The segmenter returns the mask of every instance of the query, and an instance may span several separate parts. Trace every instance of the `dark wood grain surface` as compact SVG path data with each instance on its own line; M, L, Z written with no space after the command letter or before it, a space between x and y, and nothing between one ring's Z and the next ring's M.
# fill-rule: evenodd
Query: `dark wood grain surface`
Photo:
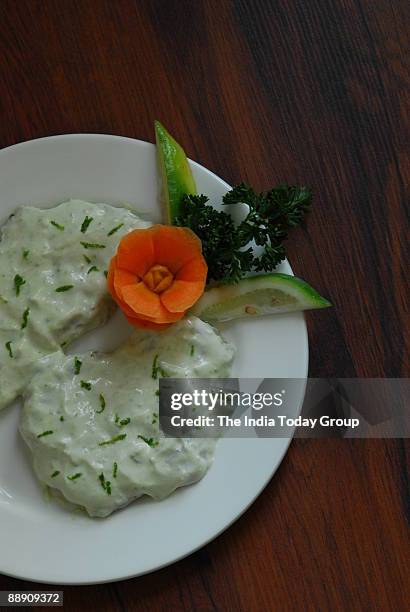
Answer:
M153 119L164 121L192 157L232 183L245 180L262 190L279 181L307 183L315 189L315 204L306 227L295 232L288 249L292 267L335 303L333 309L308 315L311 376L409 376L408 261L405 241L409 207L408 37L410 6L406 0L82 0L0 0L1 71L0 84L0 146L8 146L20 141L59 133L94 132L118 134L153 141ZM220 610L225 611L346 610L408 610L410 606L409 485L410 447L407 441L294 440L278 472L257 501L236 524L209 545L179 563L148 576L110 585L64 588L67 610ZM42 587L0 576L0 590Z

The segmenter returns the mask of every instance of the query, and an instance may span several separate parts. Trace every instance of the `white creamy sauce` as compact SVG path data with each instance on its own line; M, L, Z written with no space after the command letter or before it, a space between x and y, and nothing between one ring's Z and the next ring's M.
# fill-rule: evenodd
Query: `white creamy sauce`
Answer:
M59 490L68 500L85 508L91 516L103 517L145 494L159 500L167 496L178 487L190 484L202 478L212 463L215 439L171 439L163 436L158 425L158 376L220 378L229 376L234 350L211 326L195 317L188 317L159 333L137 329L124 345L111 354L88 353L77 357L82 363L78 373L79 363L74 356L66 356L59 352L43 358L38 366L38 372L27 387L20 425L21 434L31 450L35 471L40 481Z
M106 287L105 271L122 235L137 227L148 227L150 223L143 221L127 209L75 200L71 200L50 209L23 207L17 210L2 229L0 248L0 409L21 394L28 381L35 371L35 363L40 357L58 350L89 330L102 324L114 307Z

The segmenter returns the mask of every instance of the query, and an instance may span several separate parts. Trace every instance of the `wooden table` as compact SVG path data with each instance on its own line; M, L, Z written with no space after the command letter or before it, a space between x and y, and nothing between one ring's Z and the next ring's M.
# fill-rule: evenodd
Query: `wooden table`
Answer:
M289 245L289 257L296 273L305 277L335 304L333 309L308 315L311 376L408 376L409 345L405 264L406 183L410 176L408 160L409 124L405 113L409 81L405 53L410 4L404 0L94 0L0 0L1 65L0 146L49 135L73 132L94 132L118 134L153 141L153 119L161 119L185 147L189 155L233 184L244 179L261 191L278 182L307 183L315 189L315 205L305 228L296 231ZM64 588L67 610L109 610L281 611L292 610L409 610L409 538L410 506L408 441L295 440L279 470L255 504L229 530L200 551L170 567L138 579L101 586ZM25 589L42 587L1 576L0 589Z

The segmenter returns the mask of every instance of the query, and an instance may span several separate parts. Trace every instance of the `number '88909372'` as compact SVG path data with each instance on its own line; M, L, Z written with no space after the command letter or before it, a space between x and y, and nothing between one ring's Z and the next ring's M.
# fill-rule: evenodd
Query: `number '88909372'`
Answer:
M0 607L5 606L51 606L63 606L63 592L39 591L2 591L0 594Z

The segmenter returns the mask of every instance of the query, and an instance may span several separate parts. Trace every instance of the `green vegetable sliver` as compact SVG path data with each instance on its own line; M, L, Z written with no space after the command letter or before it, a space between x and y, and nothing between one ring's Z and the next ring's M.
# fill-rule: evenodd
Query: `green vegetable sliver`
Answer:
M300 279L280 273L274 273L245 278L235 285L223 285L209 289L197 303L191 311L206 320L217 320L222 321L241 317L283 313L314 308L323 308L331 305L323 298L309 285Z
M161 201L163 202L169 223L172 223L174 219L178 216L184 194L196 194L196 186L189 163L184 150L179 144L168 132L159 121L155 121L156 144L158 172L162 182L161 197Z

